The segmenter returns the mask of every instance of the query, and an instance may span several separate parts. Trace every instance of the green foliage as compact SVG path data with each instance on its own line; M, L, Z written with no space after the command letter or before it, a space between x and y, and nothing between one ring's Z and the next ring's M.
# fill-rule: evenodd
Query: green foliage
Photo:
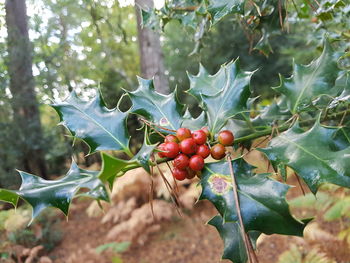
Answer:
M104 252L104 251L109 249L115 253L120 253L124 252L129 248L130 244L130 242L124 242L116 243L118 242L113 242L111 243L107 243L99 246L95 249L96 253L100 254L100 253Z
M265 174L260 174L254 175L252 171L253 167L249 165L242 159L236 159L232 163L238 187L238 192L244 225L246 231L250 231L254 230L268 234L276 233L290 235L302 235L305 224L296 220L290 215L285 197L285 195L289 187L271 179ZM201 178L202 193L200 199L207 199L212 202L223 217L224 222L238 222L237 212L234 203L234 198L229 168L226 161L222 161L211 164L207 164Z
M335 263L335 261L328 258L327 255L321 252L317 249L313 249L307 252L306 255L302 252L294 245L292 245L290 249L282 254L279 258L278 263Z
M75 92L72 92L68 98L63 103L59 103L52 105L59 115L61 120L61 124L69 129L73 136L83 139L89 146L91 152L102 150L121 150L130 155L129 145L129 139L126 127L126 120L128 113L122 112L117 108L109 110L106 106L101 95L97 96L88 103L85 102L80 99Z
M292 114L299 113L312 105L312 101L316 98L318 98L322 95L333 96L339 92L339 87L334 87L340 72L340 70L337 65L337 57L328 42L326 40L322 55L307 66L294 64L293 67L293 76L287 79L281 78L281 85L274 89L277 91L286 96L288 107Z
M57 53L42 65L38 60L37 67L55 73L46 85L57 92L59 86L71 89L76 88L66 100L53 105L61 119L61 124L67 127L73 137L82 139L90 148L90 154L99 151L119 151L118 159L112 152L102 152L103 167L101 171L89 171L81 169L74 163L66 176L58 180L48 181L24 172L20 172L23 181L20 190L0 190L0 199L16 206L19 196L33 206L33 216L37 216L43 209L50 206L57 207L66 214L74 196L85 195L100 200L108 200L105 183L112 185L116 177L133 168L143 167L148 173L155 164L152 157L155 146L163 140L154 136L153 130L143 127L145 134L140 150L134 156L129 147L130 135L136 134L126 124L128 117L136 115L148 121L153 128L166 134L180 127L195 129L208 125L212 133L209 144L215 144L215 134L222 129L230 129L235 133L236 141L234 147L250 147L255 139L269 136L274 137L265 149L260 149L280 172L287 166L293 169L308 185L313 192L323 183L331 183L349 187L350 181L348 159L350 146L349 123L349 90L348 71L339 63L340 53L333 51L331 47L334 36L330 36L320 57L306 66L295 64L292 77L287 79L283 78L280 87L274 89L282 95L271 103L257 106L251 92L250 84L252 73L240 69L237 59L217 69L220 59L231 60L238 48L228 45L230 39L222 36L230 23L218 23L226 17L244 25L235 37L248 33L248 37L256 33L250 40L250 50L256 42L256 49L267 55L275 48L269 43L280 31L280 24L286 22L285 6L277 7L278 1L265 1L253 4L247 1L228 0L222 1L168 1L163 9L143 11L144 23L155 28L160 19L164 25L174 18L196 31L197 51L206 35L206 29L211 27L211 35L216 37L207 48L212 48L219 41L224 53L218 57L215 49L203 55L210 63L209 70L201 66L198 75L189 75L189 94L196 99L201 109L193 116L188 108L191 103L183 105L179 102L177 89L169 95L156 93L152 80L139 78L139 88L131 90L137 84L128 78L130 72L135 71L134 54L134 44L117 51L111 32L115 32L111 25L125 23L122 15L120 21L110 22L120 8L114 4L107 10L101 6L108 5L104 0L101 5L89 1L78 7L67 1L58 4L50 3L53 12L52 25L41 40L44 44L39 48L45 58ZM290 186L271 179L268 174L253 174L253 168L240 157L233 161L234 175L237 180L239 201L245 228L254 242L260 233L301 235L308 220L298 221L290 213L285 197ZM243 249L228 162L223 161L207 164L201 179L202 192L201 199L208 199L214 204L220 214L208 222L216 227L225 243L224 258L239 262L246 262L246 253ZM72 29L82 26L79 17L92 20L74 41L61 32L59 43L51 47L45 40L55 34L54 21L61 21L62 28L69 24ZM280 62L288 72L285 60L271 59L269 63L276 64L270 75L261 74L255 91L261 96L260 88L269 85L266 79L277 72ZM92 92L88 88L97 84L93 79L101 83L101 90L107 94L107 103L98 95L88 100L82 100L78 94L85 87L85 97L91 97ZM327 216L332 219L343 215L349 206L342 204L334 205ZM128 73L114 70L125 66L118 59L119 55L133 62L125 65ZM261 60L259 65L246 58L242 58L252 71L267 60ZM72 8L74 15L68 16L59 10L62 6ZM116 243L102 245L99 250L116 249ZM74 57L82 54L92 61L92 65ZM123 86L126 90L123 94L115 85ZM74 50L75 45L83 47L83 52ZM130 107L123 101L124 96L130 100ZM61 59L66 65L62 68L58 65ZM183 60L178 63L183 73ZM120 41L127 41L128 37L123 35ZM307 18L309 9L302 10ZM319 19L327 19L327 13ZM106 104L117 107L110 109ZM104 53L103 59L96 59ZM332 8L340 8L335 3ZM89 52L90 48L99 52ZM38 76L39 82L44 76ZM213 75L208 73L218 71ZM291 125L296 119L300 120Z
M73 162L70 169L65 177L57 180L49 181L28 173L19 171L22 179L22 183L19 190L13 191L1 190L0 195L1 200L12 203L15 206L19 197L29 203L33 207L32 215L32 219L36 218L46 207L55 207L61 210L66 215L68 215L69 206L72 200L75 195L86 196L93 198L97 200L110 201L104 185L98 178L99 171L90 171L81 169ZM88 189L88 191L81 193L78 191L81 189Z
M156 124L161 126L165 128L173 129L177 129L180 127L183 120L182 115L183 117L184 106L179 103L177 99L176 90L172 93L168 95L164 95L159 93L155 91L154 87L153 80L149 80L138 78L139 83L139 87L134 91L128 93L133 105L131 109L131 112L142 116Z
M57 212L52 210L47 210L37 218L36 222L29 227L27 225L30 220L30 208L27 206L22 206L16 209L5 210L0 212L0 237L7 240L0 248L2 250L6 250L6 246L8 245L12 246L16 244L26 247L33 247L39 245L43 245L46 250L49 251L53 249L62 239L62 231L59 217L57 217Z
M327 182L346 187L350 187L350 175L348 172L350 169L349 163L346 157L350 154L350 147L335 152L332 148L334 135L338 129L325 127L317 121L311 129L305 132L297 123L287 131L272 139L267 148L259 150L265 153L274 165L281 163L290 167L304 180L312 192L315 194L320 185Z
M225 80L222 86L216 87L221 91L211 96L212 91L206 92L206 90L210 90L210 87L197 90L194 88L190 89L191 94L200 94L201 98L199 104L204 111L206 115L210 131L215 135L225 125L228 119L247 110L247 102L250 95L249 83L252 73L250 72L241 72L238 60L237 60L226 65L221 69L225 71ZM220 72L217 77L220 78Z
M224 222L223 218L219 214L211 219L208 223L216 228L224 242L224 250L223 254L222 259L228 259L236 263L241 263L247 261L247 255L241 233L240 227L238 222ZM248 234L253 244L255 244L257 239L260 235L260 232L256 231L249 231Z

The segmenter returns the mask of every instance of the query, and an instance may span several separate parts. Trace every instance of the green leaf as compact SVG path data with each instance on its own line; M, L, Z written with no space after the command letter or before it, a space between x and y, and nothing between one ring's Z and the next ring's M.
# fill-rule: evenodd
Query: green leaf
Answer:
M155 148L158 145L156 144L150 145L147 143L146 136L145 139L141 148L137 154L136 154L132 160L133 161L135 162L145 169L146 172L151 173L150 169L150 165L149 163L151 154L153 153Z
M208 95L214 95L220 91L225 85L227 81L226 77L227 65L222 65L220 69L216 74L212 75L211 76L201 63L199 66L199 71L197 75L192 75L187 72L188 77L190 82L190 89L185 91L194 97L199 101L201 100L201 94Z
M211 77L211 81L207 83L216 83L215 86L219 91L214 94L209 84L203 88L199 88L200 85L193 85L189 91L190 94L200 94L201 100L199 100L201 108L205 111L210 131L215 134L225 125L228 119L247 110L247 105L248 99L251 93L249 85L252 72L244 72L240 70L238 58L236 61L233 61L228 64L223 66L217 74ZM198 76L204 80L196 79L197 84L199 81L206 82L209 76L203 74ZM217 77L217 81L212 79ZM223 73L225 77L223 81Z
M118 242L120 243L114 242L110 242L112 243L107 243L99 246L95 249L96 253L100 254L105 251L105 250L110 249L114 252L117 253L121 253L126 251L130 246L130 242Z
M269 39L271 34L262 29L262 35L260 39L256 45L255 45L254 49L259 51L260 52L265 56L268 57L270 53L273 53L273 49L272 48Z
M159 93L155 91L154 86L153 80L149 80L138 77L139 85L138 89L132 92L126 91L129 95L133 105L130 111L137 114L142 116L156 124L161 126L167 128L175 130L181 127L183 119L182 114L183 116L184 107L177 101L176 91L168 95L164 95Z
M315 193L320 185L324 183L332 183L341 186L350 187L350 164L349 160L350 154L350 146L340 151L334 151L334 143L333 139L335 134L339 128L322 127L318 120L313 127L306 132L300 128L298 122L290 129L271 140L267 148L262 149L258 149L267 155L270 161L274 164L281 163L290 167L306 182L312 192Z
M0 201L4 201L5 202L10 203L15 207L17 206L18 200L19 198L17 194L10 190L2 189L0 189Z
M20 190L6 191L11 193L11 197L18 196L30 204L33 209L32 216L33 220L39 213L48 207L55 207L61 210L66 215L68 215L69 206L73 198L77 194L80 189L88 189L88 191L77 195L82 195L91 197L97 200L110 201L105 187L101 180L98 179L99 172L80 169L74 161L71 166L71 167L66 176L57 180L45 180L37 176L25 172L19 171L22 181ZM0 200L8 201L5 196L1 194L0 196ZM2 193L5 190L1 190Z
M83 139L89 146L91 153L100 150L121 150L132 156L128 146L129 144L129 138L126 125L126 121L128 112L121 112L118 108L112 109L107 109L100 93L91 100L87 102L80 99L74 90L64 102L53 104L52 107L56 110L59 115L61 120L61 124L68 128L73 136Z
M205 112L202 112L197 118L193 118L189 111L187 110L184 115L184 120L182 124L182 126L187 128L193 131L193 130L197 130L203 128L201 127L207 126L207 124Z
M255 168L248 164L242 159L237 159L232 161L233 168L237 183L241 211L246 231L256 230L267 234L271 234L275 233L291 235L302 235L305 224L296 220L290 213L285 197L288 190L289 186L268 178L266 174L261 174L253 175L252 170ZM221 161L215 163L207 164L201 178L202 192L200 199L207 199L212 202L223 217L226 222L237 222L238 220L234 202L234 198L229 167L227 161Z
M215 24L219 21L225 16L229 14L234 13L243 14L244 12L244 7L245 1L243 0L209 0L209 3L208 10L212 17L212 23Z
M240 225L236 222L224 222L223 218L219 214L211 219L208 223L216 228L224 242L224 250L223 254L222 259L228 259L235 263L245 263L247 260L247 255L243 239L242 238ZM248 233L248 234L253 244L255 244L257 239L261 233L257 231L252 231Z
M313 61L308 65L299 65L295 63L293 65L293 75L289 78L286 79L281 76L281 83L279 87L273 88L277 91L285 95L287 99L289 110L294 114L302 111L309 107L314 99L322 95L335 95L339 91L339 87L334 87L336 81L340 70L337 65L336 54L332 49L328 41L325 41L323 52L319 58Z
M339 219L343 216L345 216L350 213L350 197L346 197L343 199L337 200L333 206L329 208L329 210L324 214L324 218L326 221L330 221L334 220Z
M115 179L115 178L121 170L127 166L131 162L120 159L114 157L102 152L101 155L102 163L102 167L98 177L102 182L106 182L108 181L111 188L113 187L113 183Z

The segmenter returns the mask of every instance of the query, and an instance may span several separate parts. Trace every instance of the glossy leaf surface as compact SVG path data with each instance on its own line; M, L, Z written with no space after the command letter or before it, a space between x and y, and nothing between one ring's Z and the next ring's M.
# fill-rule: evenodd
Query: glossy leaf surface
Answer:
M334 146L333 138L339 128L332 128L324 127L317 121L314 126L306 132L300 128L297 122L292 128L276 137L269 143L268 147L260 150L266 154L269 159L275 164L281 163L290 167L304 180L309 187L311 191L315 193L320 185L324 183L331 183L346 187L350 187L350 147L337 151Z
M211 219L208 223L216 228L220 235L224 243L224 251L221 259L228 259L235 263L243 263L247 262L247 254L245 248L244 242L242 238L240 226L237 222L224 222L223 218L219 214ZM251 240L252 244L255 244L257 239L261 233L257 231L252 231L248 233Z
M286 79L281 76L281 85L274 89L286 96L289 110L294 114L303 110L310 106L313 100L318 97L325 94L334 95L339 91L339 87L334 87L340 71L337 65L336 59L336 55L329 43L325 41L323 52L319 58L313 61L308 65L301 65L294 63L293 68L293 74L291 77Z
M22 181L20 189L12 191L7 191L13 199L16 196L20 197L31 205L33 209L32 217L35 218L40 212L49 207L55 207L61 210L66 215L68 215L69 207L72 200L76 194L90 197L99 200L109 201L109 197L105 187L101 180L98 177L99 171L92 171L81 169L73 162L66 176L57 180L45 180L37 176L25 172L19 171ZM88 190L81 193L77 192L81 189L86 189ZM3 189L0 192L0 198L3 199Z
M254 175L252 171L253 167L248 164L242 159L237 159L232 161L233 168L237 183L241 212L246 231L256 230L268 234L276 233L290 235L302 235L305 224L297 220L290 214L288 205L286 201L285 196L289 188L289 186L268 178L266 174L258 174ZM202 193L199 199L207 199L213 203L224 219L225 222L237 222L238 220L235 206L229 166L226 161L222 161L215 163L207 164L203 173L201 182L202 188Z
M128 146L129 142L129 138L126 125L127 112L121 112L118 108L112 109L108 109L105 104L101 95L97 95L91 100L87 102L80 99L74 91L70 95L64 102L53 104L52 106L60 116L61 124L65 126L75 137L83 139L89 146L91 153L100 150L122 150L129 154L131 153Z
M222 67L220 71L214 76L210 77L211 81L206 81L209 77L204 74L197 76L196 82L202 81L210 83L203 88L199 88L194 84L188 92L192 94L199 94L200 98L199 103L201 108L205 111L209 128L215 135L226 123L228 118L232 117L247 110L247 104L250 94L250 89L249 85L252 72L247 72L241 71L238 59ZM218 92L214 92L211 83L220 84L222 85L214 88L220 91ZM203 81L199 79L203 77ZM197 97L199 95L193 95ZM213 79L217 78L217 80Z
M167 128L175 130L181 127L183 119L184 106L178 102L176 95L176 91L168 95L164 95L159 93L155 91L154 87L153 80L149 80L138 78L139 84L138 89L132 92L126 92L128 93L133 104L131 111L132 112L142 116L148 120L151 121L157 125Z

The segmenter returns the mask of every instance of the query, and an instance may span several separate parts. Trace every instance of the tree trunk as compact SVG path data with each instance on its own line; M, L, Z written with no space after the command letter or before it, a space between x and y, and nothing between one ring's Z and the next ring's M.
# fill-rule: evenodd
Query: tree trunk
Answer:
M14 114L13 120L17 128L13 135L17 137L18 145L23 150L22 160L18 160L27 171L46 178L47 174L42 147L42 142L43 138L42 134L38 104L34 89L35 85L32 70L32 47L29 39L26 9L26 5L25 0L6 0L6 15L8 54L8 71L10 78L10 89L12 96L11 103Z
M141 20L142 22L141 12L139 7L146 9L153 8L153 0L135 0L135 6L137 18L138 34L141 62L141 71L142 77L147 78L152 78L154 75L155 82L155 86L156 90L160 92L165 94L169 93L169 85L167 76L165 74L165 69L163 61L163 55L161 47L160 42L159 34L155 32L150 29L141 27Z

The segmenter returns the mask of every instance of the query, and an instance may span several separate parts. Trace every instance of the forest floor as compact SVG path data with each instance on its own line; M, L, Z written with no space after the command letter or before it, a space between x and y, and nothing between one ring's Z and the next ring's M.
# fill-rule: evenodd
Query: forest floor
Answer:
M223 249L223 244L216 230L211 226L206 225L207 221L216 214L215 209L209 202L203 201L196 204L193 210L185 212L182 217L174 216L170 221L162 223L159 231L152 233L144 245L133 245L124 253L117 255L110 251L97 254L95 248L106 243L105 237L112 226L112 223L100 224L101 218L89 218L85 212L90 202L77 202L69 217L69 221L62 221L62 228L65 234L62 241L48 256L56 263L108 263L112 262L135 263L151 263L155 262L170 263L208 263L219 262L228 263L228 260L220 260ZM329 261L316 261L314 262L350 263L350 248L348 244L337 239L336 235L339 231L339 221L324 222L318 214L312 224L305 229L305 238L276 235L259 237L257 254L260 263L272 263L277 262L281 254L294 246L300 251L300 258L305 257L312 250L319 255L329 259ZM289 190L288 197L300 195L300 190L296 187ZM297 210L292 212L301 217L304 211ZM300 263L293 259L289 263ZM304 263L309 261L299 260Z

